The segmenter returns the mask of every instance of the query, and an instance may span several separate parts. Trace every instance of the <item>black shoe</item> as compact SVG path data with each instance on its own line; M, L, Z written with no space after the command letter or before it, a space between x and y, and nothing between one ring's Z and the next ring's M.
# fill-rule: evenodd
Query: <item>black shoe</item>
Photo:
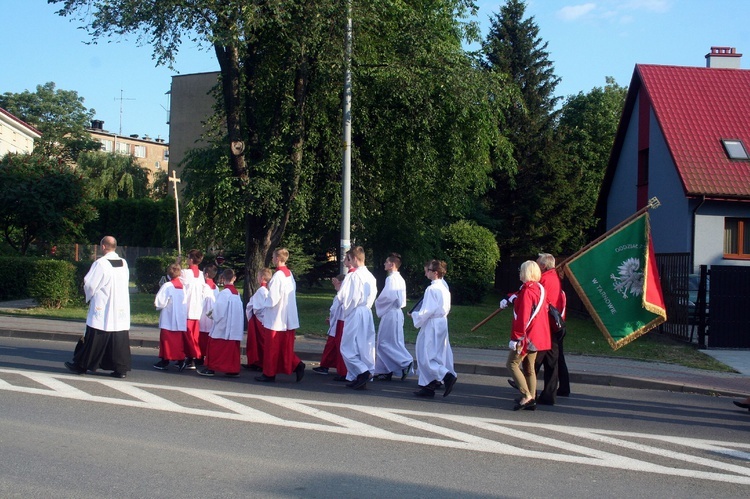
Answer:
M567 397L570 395L570 391L562 391L558 390L556 394L558 396Z
M355 380L351 383L346 385L355 390L363 389L370 378L371 374L368 370L363 373L359 374Z
M412 369L413 364L413 360L405 369L402 369L402 372L401 381L405 381Z
M215 371L210 369L204 369L200 370L197 370L197 374L203 376L211 377L215 375Z
M190 358L189 358L185 360L185 364L183 369L190 370L196 370L197 368L194 359Z
M425 398L434 398L435 394L435 391L426 387L421 387L420 390L413 392L415 396Z
M315 367L311 369L314 373L322 375L327 375L329 372L329 368L323 367Z
M205 359L194 359L194 361L196 368L203 366L205 361L203 360Z
M256 381L265 382L275 382L275 376L267 376L264 374L259 375L261 376L257 376L254 378Z
M254 364L242 364L242 367L251 371L260 372L262 372L262 367L260 367Z
M536 403L540 405L544 405L553 406L555 405L555 401L553 400L548 399L548 398L539 397L536 399Z
M745 403L743 402L733 401L733 404L741 408L745 408L750 409L750 404ZM67 366L67 363L66 364Z
M163 359L153 365L154 368L158 370L167 370L170 362L167 360Z
M118 378L123 379L121 378L126 378L126 373L119 372L117 371L113 371L110 375L111 377Z
M175 366L178 371L181 372L185 369L187 364L186 361L187 360L182 360L176 362Z
M529 410L533 411L536 409L537 405L536 400L532 399L527 402L522 404L523 403L518 402L513 408L514 411L523 410Z
M67 361L63 363L67 369L72 372L79 375L86 373L86 369L79 367L73 363Z
M443 397L447 397L451 392L457 380L457 376L452 373L448 372L443 379L443 382L445 387Z
M346 382L347 380L348 379L344 376L338 375L333 378L333 381L338 382Z
M393 373L391 372L389 373L379 374L374 376L373 380L376 381L391 381Z
M507 380L507 381L510 386L515 389L518 390L519 388L517 384L514 380L510 379Z
M235 373L225 373L225 377L234 378L238 378L240 374L239 372Z
M299 362L294 371L296 375L296 382L300 382L303 378L305 373L305 369L306 365L302 362Z

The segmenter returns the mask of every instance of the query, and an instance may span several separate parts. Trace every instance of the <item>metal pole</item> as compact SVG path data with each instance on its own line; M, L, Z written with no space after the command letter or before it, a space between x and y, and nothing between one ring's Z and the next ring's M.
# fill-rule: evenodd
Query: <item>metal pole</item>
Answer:
M173 169L172 176L167 179L173 183L174 189L174 193L176 209L176 221L177 237L178 253L178 257L181 257L180 219L179 212L178 192L177 188L177 184L180 180L176 175L176 171Z
M346 0L347 6L347 22L345 40L345 76L343 100L343 125L342 140L343 144L342 159L342 192L340 258L340 273L346 272L344 265L344 255L351 248L350 234L351 182L351 111L352 89L351 61L352 49L352 7L351 0Z

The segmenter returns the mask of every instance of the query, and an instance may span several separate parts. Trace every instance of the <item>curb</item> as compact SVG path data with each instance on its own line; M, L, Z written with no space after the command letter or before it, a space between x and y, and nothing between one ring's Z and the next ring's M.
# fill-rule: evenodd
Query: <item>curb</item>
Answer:
M666 382L643 378L635 378L606 374L599 374L584 372L570 372L570 383L603 386L614 386L624 388L646 389L684 393L693 393L712 396L738 397L744 398L747 394L693 385ZM7 337L40 340L77 342L82 335L77 333L51 332L11 329L0 329L0 337ZM510 378L510 374L507 367L474 363L457 362L453 365L457 373ZM151 348L159 349L159 340L139 338L130 338L131 347ZM321 352L306 350L296 350L295 354L307 361L320 362ZM244 346L240 353L245 354Z

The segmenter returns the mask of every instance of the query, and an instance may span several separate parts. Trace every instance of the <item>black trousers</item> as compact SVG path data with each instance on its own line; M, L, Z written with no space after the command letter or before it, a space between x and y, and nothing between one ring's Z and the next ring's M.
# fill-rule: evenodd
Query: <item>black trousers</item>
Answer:
M107 332L87 326L83 343L76 346L73 358L73 365L93 371L98 369L115 371L125 373L131 370L131 356L129 336L129 331Z
M569 375L563 352L563 339L556 339L552 337L552 349L540 353L537 357L535 364L535 369L537 373L543 367L544 388L538 398L544 402L554 404L556 400L556 394L567 396L570 392L570 386ZM557 337L564 337L564 332Z

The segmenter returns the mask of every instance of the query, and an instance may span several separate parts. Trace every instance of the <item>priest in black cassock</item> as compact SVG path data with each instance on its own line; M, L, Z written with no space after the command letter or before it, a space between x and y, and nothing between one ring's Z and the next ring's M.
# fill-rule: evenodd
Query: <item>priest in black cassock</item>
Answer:
M117 243L113 236L105 236L101 241L101 248L104 255L94 262L84 279L84 289L86 301L90 304L83 343L76 348L72 362L65 362L65 366L71 371L78 374L84 374L87 370L94 371L98 369L114 371L110 374L117 378L125 378L127 372L131 370L131 355L129 337L130 320L129 271L127 262L119 257L115 251Z

